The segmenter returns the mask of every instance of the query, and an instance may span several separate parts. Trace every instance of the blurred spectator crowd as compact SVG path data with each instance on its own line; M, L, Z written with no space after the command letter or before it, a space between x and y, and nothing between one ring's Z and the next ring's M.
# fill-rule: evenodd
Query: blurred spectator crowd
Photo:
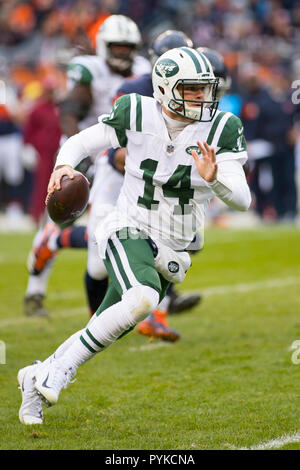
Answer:
M205 46L218 50L223 56L232 79L232 88L222 102L222 109L229 110L240 116L244 124L250 158L248 179L253 195L253 210L263 222L293 222L299 220L300 160L300 0L89 0L0 0L0 223L14 224L16 228L21 226L21 216L26 215L37 225L43 213L44 203L37 200L41 185L45 186L54 163L55 153L61 136L59 124L59 103L66 94L65 69L72 56L83 53L92 53L99 25L112 13L128 15L140 26L143 37L142 53L147 56L148 47L157 35L167 29L180 29L192 38L195 46Z

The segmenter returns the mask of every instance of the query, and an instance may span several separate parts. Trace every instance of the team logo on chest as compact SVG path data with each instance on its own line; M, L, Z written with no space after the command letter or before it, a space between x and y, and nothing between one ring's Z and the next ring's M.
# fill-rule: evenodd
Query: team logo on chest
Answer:
M186 153L189 153L187 154L192 155L192 150L195 150L199 156L200 154L201 156L201 151L199 147L197 146L190 146L185 149Z

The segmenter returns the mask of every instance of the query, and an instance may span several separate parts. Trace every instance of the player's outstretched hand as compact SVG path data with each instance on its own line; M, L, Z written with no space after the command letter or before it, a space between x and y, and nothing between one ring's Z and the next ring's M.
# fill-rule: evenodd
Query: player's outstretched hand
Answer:
M198 152L192 149L192 155L196 164L198 171L200 175L204 180L208 182L212 182L216 179L217 175L218 167L216 161L216 157L214 149L205 142L202 145L198 140L197 144L200 150L201 150L202 158L199 158Z

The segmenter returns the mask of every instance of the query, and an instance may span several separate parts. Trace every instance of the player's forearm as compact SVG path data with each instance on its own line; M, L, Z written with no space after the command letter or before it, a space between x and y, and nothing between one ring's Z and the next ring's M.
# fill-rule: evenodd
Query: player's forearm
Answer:
M88 128L69 138L62 146L59 151L56 162L56 167L64 165L69 165L74 168L85 158L109 147L112 145L107 132L107 126L101 123L95 125Z
M241 165L235 161L232 166L231 162L225 162L219 166L218 175L216 180L209 184L214 193L218 197L231 208L242 211L245 211L249 209L251 202L251 197L250 190L248 185Z
M87 116L90 108L93 102L92 92L89 85L81 84L77 84L72 90L64 101L60 103L60 123L63 134L69 137L79 132L78 124Z

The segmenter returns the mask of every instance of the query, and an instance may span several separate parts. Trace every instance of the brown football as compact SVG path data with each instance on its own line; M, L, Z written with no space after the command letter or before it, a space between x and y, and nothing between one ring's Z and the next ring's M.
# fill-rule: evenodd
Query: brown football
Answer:
M88 203L89 197L89 185L85 177L80 172L72 180L67 176L63 176L61 180L61 189L57 190L55 189L48 199L47 203L47 207L49 215L53 221L59 224L73 221L83 213Z

